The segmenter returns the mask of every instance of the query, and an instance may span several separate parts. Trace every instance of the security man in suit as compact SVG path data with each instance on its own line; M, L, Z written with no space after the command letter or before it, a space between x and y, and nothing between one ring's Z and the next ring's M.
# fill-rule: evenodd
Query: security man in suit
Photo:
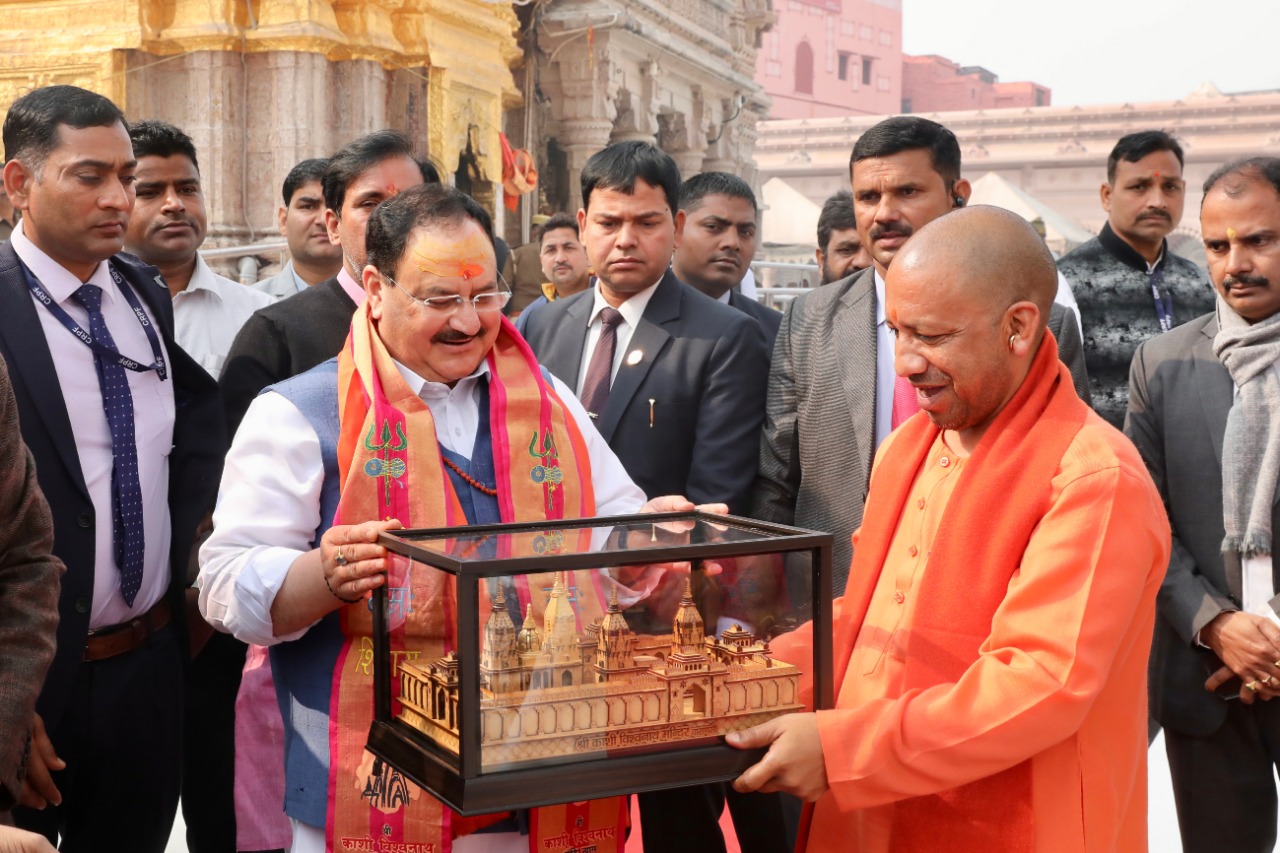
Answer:
M768 355L760 323L682 283L667 266L683 229L685 215L680 209L680 174L671 157L647 142L623 142L610 145L589 159L581 175L583 207L578 213L581 235L598 280L594 288L540 308L531 316L524 333L540 363L577 392L587 411L634 481L649 495L683 494L696 503L725 502L733 514L746 511L755 474L756 440L763 418ZM722 785L640 794L642 832L646 850L716 852L726 849L717 823L724 804ZM779 807L772 820L739 835L745 850L786 850ZM650 600L667 601L660 587ZM754 816L764 818L767 807L759 806Z
M855 144L851 159L851 182L857 228L863 249L871 254L873 266L795 298L785 312L770 369L765 427L761 437L759 467L751 513L755 518L829 532L836 538L832 558L834 595L843 594L853 553L851 537L861 522L874 454L882 439L919 408L910 379L894 375L894 341L885 321L884 277L893 258L917 229L968 202L971 184L960 177L961 152L954 133L937 123L915 115L887 119L866 131ZM1072 312L1055 305L1047 323L1058 342L1061 360L1070 367L1078 394L1088 402L1080 335Z
M681 187L681 210L685 216L680 240L672 259L672 269L680 280L708 296L754 317L765 331L767 351L771 353L781 321L780 313L741 293L739 287L755 255L758 237L758 205L751 187L738 176L722 172L704 172L687 179Z
M1271 851L1276 844L1277 802L1275 771L1280 762L1280 611L1272 543L1280 518L1277 488L1280 430L1280 157L1239 161L1216 170L1204 184L1201 227L1217 309L1140 344L1131 364L1125 432L1138 448L1165 502L1173 533L1172 554L1158 600L1158 615L1149 666L1150 714L1164 729L1184 852Z
M24 439L36 459L38 478L54 515L54 552L67 566L61 589L56 654L37 705L53 749L32 748L27 777L30 795L14 814L19 825L61 841L61 850L164 851L180 795L187 570L198 523L212 507L226 445L219 397L214 379L175 344L169 291L158 270L120 253L133 204L135 160L123 113L105 97L69 85L36 89L15 101L4 122L5 189L24 215L10 242L0 249L0 354L9 363Z
M746 511L754 476L754 454L743 448L763 420L763 393L767 360L763 334L756 322L681 283L667 267L685 217L679 210L680 172L669 156L646 142L612 144L591 158L582 174L584 207L578 214L581 234L598 281L596 287L540 309L530 320L525 335L542 364L576 390L596 425L646 495L683 494L696 503L726 502L732 514Z

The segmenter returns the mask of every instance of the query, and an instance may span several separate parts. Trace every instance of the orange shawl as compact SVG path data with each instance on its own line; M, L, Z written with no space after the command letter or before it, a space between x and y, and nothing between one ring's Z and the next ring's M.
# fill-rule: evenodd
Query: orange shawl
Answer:
M468 523L441 459L432 414L416 392L407 386L378 335L366 305L356 313L348 341L339 357L338 394L340 426L338 465L342 488L335 524L352 524L374 519L397 518L408 528L459 526ZM464 820L363 749L373 714L371 608L363 601L340 611L346 641L335 668L330 719L331 754L327 851L409 849L418 853L447 853L454 838L496 819ZM584 438L523 340L506 318L489 356L489 417L500 513L503 521L588 517L595 514L589 459ZM404 631L397 632L393 655L431 662L453 649L457 607L454 581L443 572L411 571L407 560L393 559L388 571L387 586L404 605Z
M968 462L940 524L920 586L904 672L904 692L956 681L975 660L1036 527L1048 508L1049 484L1067 449L1084 423L1089 410L1076 395L1068 369L1060 362L1055 339L1048 330L1021 387L994 420ZM952 790L901 801L894 812L894 851L933 851L943 847L952 853L987 853L996 838L1001 850L1031 850L1034 842L1029 760L1009 769ZM843 603L844 615L833 631L835 693L838 697L856 639L918 469L940 431L926 416L913 417L898 429L892 448L877 461ZM999 528L992 529L992 508L999 508ZM797 850L808 843L805 825Z

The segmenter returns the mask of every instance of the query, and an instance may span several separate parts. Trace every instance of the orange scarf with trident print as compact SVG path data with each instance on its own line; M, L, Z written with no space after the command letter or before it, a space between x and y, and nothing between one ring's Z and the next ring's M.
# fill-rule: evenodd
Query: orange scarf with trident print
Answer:
M366 303L356 314L338 365L339 420L338 469L343 488L334 524L354 524L375 519L398 519L407 529L467 525L467 521L441 458L432 415L415 390L408 387L378 335ZM334 672L330 711L330 765L327 851L402 851L449 853L452 839L486 822L462 818L364 750L374 708L370 606L364 600L340 611L345 643ZM589 458L583 436L524 341L504 317L499 334L487 358L490 401L489 419L500 516L504 522L587 517L595 513ZM406 560L391 560L386 582L394 600L402 603L403 630L396 633L392 656L431 662L456 648L457 602L454 579L442 571L411 571ZM602 608L593 601L580 618ZM596 590L590 580L580 588Z

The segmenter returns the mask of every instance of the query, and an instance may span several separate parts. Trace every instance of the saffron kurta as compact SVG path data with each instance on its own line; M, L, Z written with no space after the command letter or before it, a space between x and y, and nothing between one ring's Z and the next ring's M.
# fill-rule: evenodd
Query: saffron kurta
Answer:
M915 471L878 577L863 580L872 590L859 626L849 626L852 596L835 602L835 660L849 663L836 672L837 709L817 713L830 790L813 807L804 850L873 853L933 850L968 851L1142 851L1146 849L1146 662L1153 626L1155 598L1168 559L1169 533L1162 505L1133 446L1091 411L1040 491L1042 512L991 620L990 631L958 679L907 687L907 659L950 654L932 632L926 646L912 631L921 607L939 610L938 602L917 601L939 524L961 499L946 504L958 481L978 475L972 459L959 460L938 436L911 470ZM962 807L947 809L947 793L1026 762L1029 785L993 789L1023 792L1007 804L1011 823L1020 809L1029 834L1016 838L1001 833L1001 803L986 818L967 821ZM985 507L990 523L980 535L1002 536L1000 504ZM793 660L806 635L774 646L779 655ZM956 842L956 827L987 835L984 842ZM892 453L901 433L894 433L881 449L878 466ZM943 605L961 610L967 602L956 599Z

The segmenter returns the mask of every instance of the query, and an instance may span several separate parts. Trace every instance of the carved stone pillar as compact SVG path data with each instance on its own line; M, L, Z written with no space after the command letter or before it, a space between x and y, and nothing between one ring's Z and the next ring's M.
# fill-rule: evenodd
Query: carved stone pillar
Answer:
M656 109L651 113L639 96L632 93L628 90L624 89L619 91L616 103L617 115L610 138L610 142L641 141L656 144L657 125L656 118Z
M594 51L588 46L585 39L564 42L553 50L556 60L550 64L544 77L543 86L549 99L555 124L555 139L566 156L568 210L577 210L582 204L580 183L581 171L589 158L609 143L617 115L618 86L613 77L606 34L598 39Z
M380 64L367 60L351 60L333 63L332 69L330 101L331 105L330 122L338 132L343 142L385 127L389 127L385 113L387 72Z
M247 239L250 229L246 226L248 185L245 154L249 131L248 105L244 99L245 84L244 67L239 54L213 50L199 50L160 65L142 68L136 75L126 113L128 119L155 118L177 125L190 135L196 148L206 200L206 213L211 224L210 239L216 244Z
M679 168L682 179L686 180L704 171L705 152L696 150L686 150L682 151L669 152Z
M725 118L716 127L714 138L707 151L707 159L704 167L706 171L722 171L736 174L754 187L756 183L756 169L754 161L754 147L757 134L755 127L765 107L756 101L750 101L742 108L738 110L730 100L724 99L721 108Z
M758 134L756 126L761 114L754 109L745 112L735 128L737 174L758 191L759 177L754 155L754 150Z
M330 155L346 138L337 135L332 116L332 71L329 61L319 53L279 50L247 56L248 71L249 133L246 164L248 183L247 209L251 225L259 232L274 236L276 207L281 203L281 180L295 164L304 159Z
M698 135L696 131L691 134L685 113L670 112L659 115L660 130L658 140L659 147L675 160L680 170L682 179L687 179L703 171L703 164L706 154L705 145L698 145Z
M660 129L658 119L661 98L660 79L663 71L656 61L648 61L640 65L640 83L635 93L626 88L619 91L616 100L617 113L611 138L613 142L637 140L655 144Z
M567 156L569 200L569 211L575 211L583 206L581 191L581 173L587 161L609 143L612 126L611 122L595 120L562 121L559 141Z

